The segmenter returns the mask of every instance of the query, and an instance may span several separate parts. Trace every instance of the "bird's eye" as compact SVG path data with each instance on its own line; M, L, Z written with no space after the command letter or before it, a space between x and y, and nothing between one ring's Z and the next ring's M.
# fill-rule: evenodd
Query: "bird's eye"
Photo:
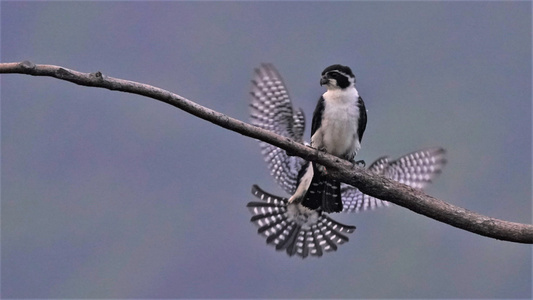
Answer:
M335 72L330 72L329 75L331 77L337 77L338 74Z

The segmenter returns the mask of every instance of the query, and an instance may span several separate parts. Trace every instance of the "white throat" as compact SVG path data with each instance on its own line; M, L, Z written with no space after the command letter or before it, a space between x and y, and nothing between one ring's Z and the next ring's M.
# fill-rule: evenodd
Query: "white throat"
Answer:
M338 88L334 89L328 89L323 95L324 99L327 101L337 102L344 103L352 101L356 101L359 97L358 91L357 91L355 87L351 86L343 90Z

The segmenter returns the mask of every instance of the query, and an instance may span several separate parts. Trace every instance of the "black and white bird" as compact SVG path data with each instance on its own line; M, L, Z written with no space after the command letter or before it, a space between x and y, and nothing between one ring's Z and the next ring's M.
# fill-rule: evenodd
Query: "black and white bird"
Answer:
M336 250L338 246L348 241L347 234L354 232L356 227L339 223L327 215L321 207L311 209L296 201L290 203L287 198L273 195L254 185L251 193L262 201L251 202L247 205L253 216L251 221L259 227L258 233L266 237L267 243L275 246L277 250L285 250L289 255L308 256L320 256L325 252ZM255 70L255 75L252 81L250 120L252 124L296 141L302 143L305 126L305 117L301 109L294 110L287 88L278 72L272 64L264 64ZM378 159L368 166L367 170L387 177L415 188L424 189L441 171L446 162L444 148L429 148L410 153L392 161L385 156ZM274 179L287 194L294 195L306 170L312 165L300 157L287 155L286 151L264 142L259 142L262 154ZM379 207L388 206L389 202L366 195L353 186L341 183L340 192L343 212L349 213L369 210Z
M321 74L320 84L326 86L327 90L319 99L313 115L311 133L311 146L315 148L349 161L355 162L354 158L361 147L361 141L366 127L367 119L366 107L355 86L355 76L349 67L337 64L327 67ZM321 208L323 212L342 212L341 187L340 181L328 178L324 167L312 163L300 172L298 188L288 202L301 202L306 208L315 209Z

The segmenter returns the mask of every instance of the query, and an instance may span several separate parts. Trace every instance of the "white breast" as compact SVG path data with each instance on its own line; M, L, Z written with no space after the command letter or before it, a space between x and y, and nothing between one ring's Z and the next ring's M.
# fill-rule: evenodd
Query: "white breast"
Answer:
M323 94L325 101L325 105L321 128L313 135L312 140L313 146L317 148L325 148L328 153L347 159L352 159L360 148L359 138L357 138L358 122L360 112L357 103L359 96L356 88L345 90L330 90Z

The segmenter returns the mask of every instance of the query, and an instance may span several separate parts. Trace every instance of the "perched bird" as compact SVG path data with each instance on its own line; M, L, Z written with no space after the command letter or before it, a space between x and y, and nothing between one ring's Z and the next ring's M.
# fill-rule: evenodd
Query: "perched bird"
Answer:
M353 162L355 164L354 158L361 147L361 141L366 127L367 119L366 109L363 101L355 87L355 77L349 67L337 64L327 67L322 73L320 84L326 86L327 90L319 99L313 115L311 133L311 146L325 152ZM341 183L337 180L327 178L325 168L314 163L310 163L307 167L302 169L299 175L299 186L288 202L301 201L302 205L311 209L321 208L323 212L342 212Z
M354 232L355 227L338 223L326 214L320 205L316 210L308 208L298 201L289 202L287 198L266 193L255 184L252 188L252 194L262 201L248 203L248 207L253 215L251 221L259 227L258 232L267 238L267 243L275 246L277 250L285 250L289 255L308 256L320 256L326 252L336 250L338 246L348 241L347 234ZM304 144L305 115L301 109L294 110L291 99L281 76L272 64L264 64L255 70L255 75L252 81L250 120L252 124ZM441 148L431 148L413 152L391 161L388 157L381 157L368 166L367 170L387 177L415 188L423 189L440 173L446 162L445 151ZM274 179L287 194L294 195L302 180L301 179L311 164L300 157L288 155L284 150L264 142L259 142L262 154ZM340 190L342 205L342 212L359 212L390 205L388 202L366 195L353 186L341 183Z

